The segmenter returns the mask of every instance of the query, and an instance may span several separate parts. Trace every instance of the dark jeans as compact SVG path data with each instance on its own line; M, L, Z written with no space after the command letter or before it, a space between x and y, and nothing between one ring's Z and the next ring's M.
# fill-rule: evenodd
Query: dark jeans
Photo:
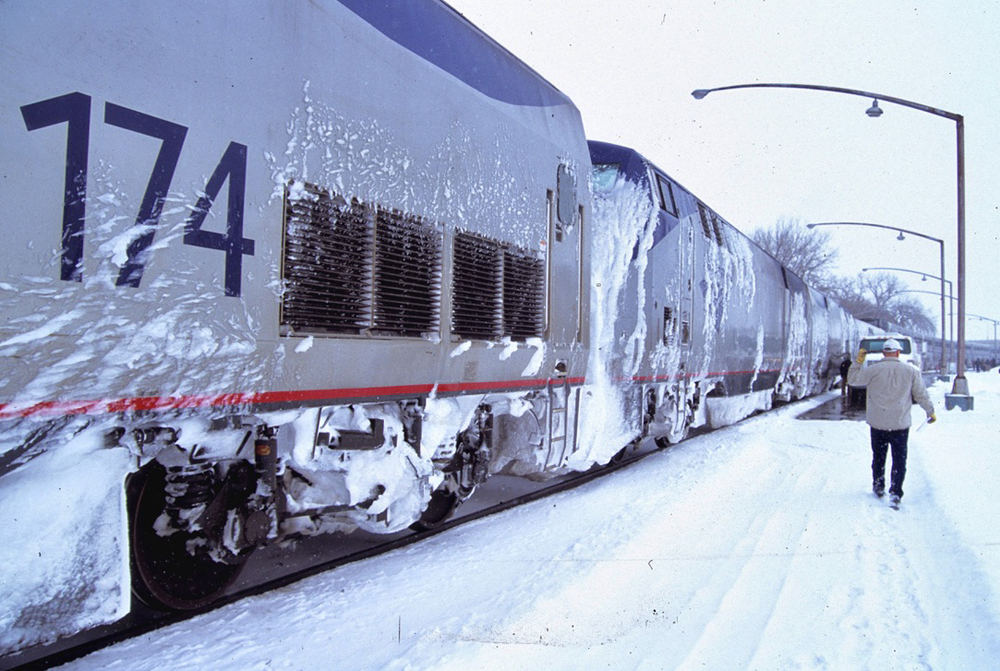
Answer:
M871 442L873 454L872 468L873 478L873 489L877 492L884 491L885 483L885 464L888 452L891 446L892 457L890 494L902 497L903 493L902 487L906 472L906 465L909 429L895 430L883 430L871 428Z

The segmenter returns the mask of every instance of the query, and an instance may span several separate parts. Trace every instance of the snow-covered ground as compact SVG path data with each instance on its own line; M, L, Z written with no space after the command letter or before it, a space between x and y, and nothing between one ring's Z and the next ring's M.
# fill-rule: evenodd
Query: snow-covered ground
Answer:
M995 493L1000 473L1000 374L968 374L976 405L974 412L944 411L943 396L950 385L939 383L930 388L940 421L911 432L909 466L902 508L898 513L870 494L870 453L866 424L854 421L802 420L796 416L835 396L828 395L746 420L738 425L695 438L582 488L473 523L406 549L354 564L90 655L65 669L398 669L568 669L996 669L1000 651L1000 501ZM913 427L924 420L917 408Z

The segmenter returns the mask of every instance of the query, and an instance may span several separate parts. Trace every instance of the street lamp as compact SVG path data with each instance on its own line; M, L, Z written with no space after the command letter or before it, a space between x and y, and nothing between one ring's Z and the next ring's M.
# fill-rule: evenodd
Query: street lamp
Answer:
M993 336L994 344L994 358L998 357L997 356L997 327L1000 323L996 320L986 317L969 313L967 316L974 317L982 321L992 322L994 329L994 338Z
M956 123L957 161L957 262L958 308L959 315L957 373L951 394L946 396L946 408L959 407L963 410L972 410L974 400L969 394L968 382L964 374L965 342L965 174L964 147L964 116L904 99L854 89L806 84L772 83L755 83L694 90L691 95L699 101L712 92L752 88L777 88L815 90L859 96L873 99L873 104L865 113L871 117L879 117L883 112L878 106L878 101L889 102L952 120Z
M946 338L945 325L945 261L944 240L918 232L894 226L860 222L826 222L824 223L809 223L806 227L811 229L818 226L859 226L879 228L898 231L897 240L905 240L903 232L939 243L940 248L941 284L941 359L940 363L942 376L946 368L945 342ZM959 363L957 370L964 375L964 370ZM960 356L964 356L964 345L960 350Z
M874 270L880 270L904 272L921 275L924 282L929 278L941 280L948 285L950 301L949 306L949 313L951 341L949 339L949 350L950 348L950 343L954 338L954 307L952 303L954 300L953 291L953 283L949 280L924 272L902 268L888 267L874 267L870 268L863 268L862 272ZM942 354L942 363L941 374L943 377L946 373L945 368L946 356ZM942 315L942 353L944 352L944 341L943 312ZM941 297L943 310L944 295L942 292Z
M967 312L965 316L968 318L974 318L983 321L992 322L994 325L994 348L995 356L997 356L997 326L1000 325L1000 321L987 317ZM899 292L902 293L917 293L937 296L938 292L932 292L920 290L907 289ZM950 299L953 304L955 299L952 295ZM876 268L863 269L866 270L875 270Z

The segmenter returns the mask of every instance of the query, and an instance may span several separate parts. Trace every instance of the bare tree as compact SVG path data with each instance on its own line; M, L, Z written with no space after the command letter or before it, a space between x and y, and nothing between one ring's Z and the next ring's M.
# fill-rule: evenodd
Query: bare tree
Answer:
M853 279L833 277L825 284L816 287L836 300L849 312L861 319L879 324L886 328L902 328L906 333L916 334L933 332L935 323L920 303L912 298L900 296L906 291L902 282L897 276L884 273L862 273Z
M812 286L838 301L844 308L859 318L885 324L894 324L911 331L933 330L934 323L920 304L912 299L899 297L907 289L898 276L887 273L862 273L853 279L836 276L831 271L839 252L833 247L828 233L807 228L800 219L782 217L770 229L757 229L752 235L753 241Z
M897 298L889 307L894 316L894 320L910 332L921 332L933 336L935 329L935 322L930 318L922 305L917 301L911 298Z
M781 217L771 228L755 230L752 235L753 241L809 284L817 287L829 282L831 269L838 255L837 250L831 246L830 235L825 232L807 228L800 219Z
M872 301L865 297L860 281L860 277L850 278L845 278L837 276L830 276L825 282L817 285L819 289L839 302L843 308L860 318L876 318L876 309Z
M898 276L882 272L878 273L865 273L860 276L859 281L862 290L871 294L871 300L875 310L875 316L879 319L895 321L893 313L890 306L906 288Z

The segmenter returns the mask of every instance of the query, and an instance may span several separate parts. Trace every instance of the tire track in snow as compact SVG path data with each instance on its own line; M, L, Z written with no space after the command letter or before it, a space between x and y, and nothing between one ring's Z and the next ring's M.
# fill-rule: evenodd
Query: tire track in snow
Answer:
M720 602L695 645L691 647L678 668L752 668L751 662L764 642L773 636L776 612L788 593L787 585L794 564L803 556L813 560L830 552L809 539L809 527L814 521L812 512L817 491L824 487L825 462L829 454L806 441L791 446L758 435L759 448L774 457L779 457L787 475L782 485L768 495L767 488L775 483L760 481L747 492L746 505L759 505L757 524L748 529L743 543L754 546L749 554L735 556L743 565L735 579L726 582L718 594ZM781 436L795 435L793 420L787 417L781 421L782 431L771 434Z

